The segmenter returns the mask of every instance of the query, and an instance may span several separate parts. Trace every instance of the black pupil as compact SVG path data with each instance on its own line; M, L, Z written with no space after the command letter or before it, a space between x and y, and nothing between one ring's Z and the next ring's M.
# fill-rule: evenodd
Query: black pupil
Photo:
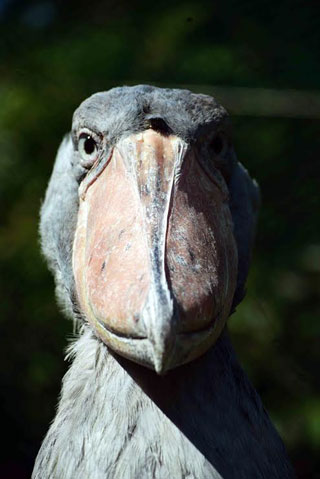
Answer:
M217 154L221 153L222 150L224 145L222 137L220 135L216 135L212 141L212 146L214 150L215 153Z
M95 151L96 144L92 137L88 136L85 141L84 144L84 149L86 153L86 154L90 155L91 154Z

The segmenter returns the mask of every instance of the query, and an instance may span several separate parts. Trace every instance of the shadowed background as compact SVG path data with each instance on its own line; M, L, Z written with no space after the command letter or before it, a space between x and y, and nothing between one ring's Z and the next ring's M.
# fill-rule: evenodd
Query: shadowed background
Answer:
M319 196L320 114L320 47L320 6L304 1L249 1L226 0L222 2L202 1L163 2L97 1L36 1L0 0L0 251L1 389L2 435L6 439L1 449L0 479L23 479L29 477L37 450L53 416L62 378L67 366L63 359L63 351L72 335L72 324L61 315L55 303L53 281L40 254L37 234L38 214L59 142L70 127L72 113L81 101L92 93L125 84L148 83L170 87L188 87L194 91L213 94L226 106L233 117L235 147L239 158L259 182L262 192L262 204L255 251L245 300L229 321L234 344L241 360L285 442L299 478L319 478L320 418L319 390L320 346L319 300L320 284Z

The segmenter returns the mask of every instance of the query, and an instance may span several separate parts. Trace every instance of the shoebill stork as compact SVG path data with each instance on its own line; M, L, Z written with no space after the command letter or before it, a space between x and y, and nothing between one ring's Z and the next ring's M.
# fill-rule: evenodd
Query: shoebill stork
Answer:
M37 457L33 474L33 479L192 479L229 479L288 478L293 477L283 444L268 417L257 394L237 361L227 333L226 320L243 297L253 238L259 195L257 185L235 157L227 112L214 98L184 90L161 89L149 86L117 88L91 96L74 112L72 132L62 141L41 212L41 234L43 251L55 276L58 298L80 327L79 336L68 352L73 361L64 379L58 410Z

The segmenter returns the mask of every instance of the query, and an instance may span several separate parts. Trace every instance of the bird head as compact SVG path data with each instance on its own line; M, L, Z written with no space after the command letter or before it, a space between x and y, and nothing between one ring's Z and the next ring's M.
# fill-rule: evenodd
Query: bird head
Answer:
M222 331L231 312L242 298L249 262L258 202L258 188L237 160L232 143L230 122L226 111L214 98L184 90L173 90L144 86L117 88L93 95L82 103L74 114L71 134L65 138L59 150L41 214L42 247L56 278L58 296L74 316L90 325L98 338L114 351L161 374L170 369L190 361L199 356L212 346Z

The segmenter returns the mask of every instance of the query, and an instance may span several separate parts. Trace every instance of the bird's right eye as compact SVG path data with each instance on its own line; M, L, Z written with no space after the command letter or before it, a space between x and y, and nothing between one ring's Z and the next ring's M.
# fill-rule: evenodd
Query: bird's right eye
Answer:
M78 146L78 150L81 157L81 163L84 168L90 168L97 159L98 157L98 146L95 140L90 134L86 133L82 133L79 137Z

